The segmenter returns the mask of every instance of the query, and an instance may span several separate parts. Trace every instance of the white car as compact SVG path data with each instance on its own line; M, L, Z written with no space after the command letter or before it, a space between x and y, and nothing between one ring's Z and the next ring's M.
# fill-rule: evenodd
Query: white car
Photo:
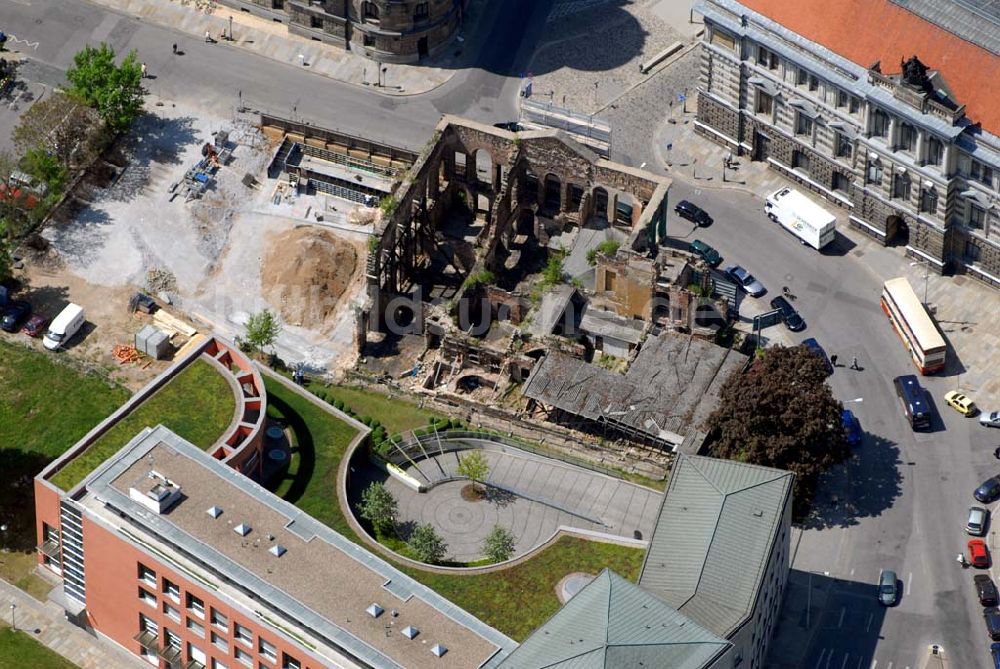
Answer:
M983 412L980 416L979 421L982 426L987 427L1000 427L1000 411L995 411L991 412Z

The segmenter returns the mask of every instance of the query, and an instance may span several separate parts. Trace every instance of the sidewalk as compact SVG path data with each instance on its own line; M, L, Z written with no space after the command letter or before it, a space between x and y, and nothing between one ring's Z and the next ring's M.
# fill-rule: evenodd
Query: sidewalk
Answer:
M877 296L881 283L890 278L906 276L919 297L924 300L950 346L948 371L942 375L954 380L953 385L968 393L984 411L1000 410L1000 330L992 326L1000 309L1000 292L967 276L943 276L927 272L924 264L914 262L901 247L886 247L849 227L847 211L796 185L762 162L752 162L748 156L733 157L739 164L737 169L727 171L723 182L723 163L730 151L694 132L696 100L687 100L687 113L675 106L673 115L658 130L654 139L654 148L660 167L666 166L666 173L672 178L696 184L702 188L741 190L761 198L783 186L793 186L838 218L838 232L855 244L849 254L862 260L871 277L873 295Z
M33 638L83 669L127 669L131 667L148 669L149 665L110 642L91 635L67 621L61 608L53 602L40 602L8 582L0 580L0 612L4 625L11 625L11 605L15 604L14 615L16 629L30 634Z
M481 32L480 18L487 3L483 0L473 0L470 5L464 27L459 31L446 55L436 60L442 66L383 64L382 87L377 87L378 75L376 62L339 47L289 33L285 24L274 22L226 7L216 6L211 14L168 0L89 0L94 3L156 25L167 27L201 40L209 32L219 48L235 47L277 61L300 67L344 83L370 87L374 90L388 95L417 95L431 91L449 81L474 54L464 54L465 50L474 40L463 42L462 36L471 32ZM229 34L230 18L232 22L233 42L222 38Z

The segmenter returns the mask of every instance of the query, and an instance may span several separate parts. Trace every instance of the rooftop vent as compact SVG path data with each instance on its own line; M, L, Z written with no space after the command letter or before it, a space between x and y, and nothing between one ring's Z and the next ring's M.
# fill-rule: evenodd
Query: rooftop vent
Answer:
M155 513L163 513L181 498L181 487L158 472L151 470L129 489L129 497Z
M246 523L241 523L235 527L234 526L234 531L238 534L245 537L249 534L251 530L251 526Z
M222 508L218 506L211 506L207 511L208 515L209 515L213 518L218 518L222 513Z
M444 646L438 643L432 646L431 651L436 657L441 657L448 652L448 649Z
M285 547L279 544L276 544L270 548L269 552L277 557L281 557L287 550Z
M369 615L374 618L378 618L385 610L377 603L373 603L365 610Z
M413 639L419 634L419 630L411 625L405 626L401 632L401 633L409 639Z

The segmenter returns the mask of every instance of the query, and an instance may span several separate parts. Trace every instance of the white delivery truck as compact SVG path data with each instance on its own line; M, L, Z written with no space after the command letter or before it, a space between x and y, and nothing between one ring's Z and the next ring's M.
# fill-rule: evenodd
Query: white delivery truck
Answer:
M765 206L765 212L771 220L779 223L799 238L801 242L819 250L834 240L835 236L836 222L835 216L796 191L785 187L768 196Z
M42 341L44 347L49 350L56 350L61 347L73 337L83 324L85 320L85 312L81 306L70 303L53 319Z

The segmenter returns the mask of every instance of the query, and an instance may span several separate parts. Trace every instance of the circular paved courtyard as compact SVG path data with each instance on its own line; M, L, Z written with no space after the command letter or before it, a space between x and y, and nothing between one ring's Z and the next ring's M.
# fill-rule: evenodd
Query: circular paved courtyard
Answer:
M478 501L463 501L461 491L469 482L465 480L440 482L421 494L371 467L367 472L355 472L351 496L354 500L371 479L383 481L399 502L399 531L404 538L416 525L431 523L448 545L448 559L467 563L479 559L483 540L494 525L502 525L511 531L516 539L515 555L523 554L545 541L561 526L604 533L633 539L637 534L648 540L661 499L658 492L585 469L511 448L486 443L485 455L490 464L489 487L485 498ZM454 475L460 454L451 451L420 460L406 472L420 480L434 482Z

